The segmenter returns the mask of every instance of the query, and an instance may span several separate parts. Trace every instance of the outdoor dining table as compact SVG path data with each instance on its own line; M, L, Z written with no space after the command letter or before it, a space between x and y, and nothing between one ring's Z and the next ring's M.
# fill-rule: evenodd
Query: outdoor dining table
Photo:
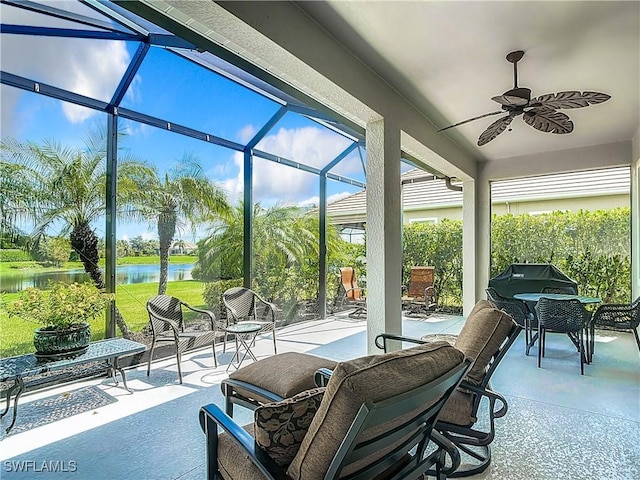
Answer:
M539 293L520 293L512 295L514 298L525 302L530 302L537 303L541 297L557 300L565 300L576 299L585 304L592 304L601 303L601 299L597 297L593 297L574 294L566 294L544 293L537 292Z
M535 304L542 298L546 298L556 300L565 300L578 299L582 304L589 305L594 305L602 302L601 298L574 294L564 294L534 292L530 293L522 293L514 294L513 298L524 302L527 307L534 315L536 318L535 310L530 307L531 303ZM529 348L534 345L538 338L538 333L533 334L530 330L529 338L531 339L528 346ZM587 347L590 346L589 339L590 332L587 324L584 327L587 342ZM570 335L568 336L579 349L578 340ZM588 347L586 357L590 364L591 353Z

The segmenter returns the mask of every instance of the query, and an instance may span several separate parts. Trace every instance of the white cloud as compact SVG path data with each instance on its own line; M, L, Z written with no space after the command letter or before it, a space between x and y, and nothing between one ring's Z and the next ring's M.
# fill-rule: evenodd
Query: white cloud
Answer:
M1 46L2 69L28 78L72 91L83 95L109 101L129 63L130 57L126 49L125 42L119 41L112 41L30 36L26 35L3 35ZM96 114L96 111L63 102L62 109L69 122L79 123ZM3 9L3 23L28 24L33 23L33 14L19 9ZM68 28L69 24L60 20L49 19L46 26L63 26ZM73 10L73 4L68 7Z
M332 160L349 145L349 141L332 132L316 127L304 127L295 129L280 128L275 134L267 136L258 144L257 149L291 160L320 169ZM254 176L253 191L254 201L268 205L279 202L307 205L312 201L317 204L317 192L319 188L319 180L317 175L256 157L254 161ZM223 185L230 194L231 202L241 199L243 188L243 154L237 151L233 157L233 162L238 170L237 176L226 180ZM350 156L331 172L347 176L361 169L358 157Z
M300 201L298 204L299 207L317 207L319 204L319 196L314 196Z
M250 124L248 124L242 128L238 134L239 139L241 143L246 144L255 136L256 130L254 126Z
M22 123L16 117L15 111L20 93L17 89L9 87L5 85L0 85L0 103L2 107L1 109L0 126L0 133L2 138L10 136L16 136L17 128L18 124Z
M346 192L342 192L340 193L334 194L328 197L327 199L327 203L330 204L334 203L353 194L354 193Z
M311 207L309 206L317 207L320 201L319 196L312 196L312 197L302 200L298 202L298 206L303 207ZM353 194L345 191L340 193L334 194L327 197L327 204L331 204L351 195Z

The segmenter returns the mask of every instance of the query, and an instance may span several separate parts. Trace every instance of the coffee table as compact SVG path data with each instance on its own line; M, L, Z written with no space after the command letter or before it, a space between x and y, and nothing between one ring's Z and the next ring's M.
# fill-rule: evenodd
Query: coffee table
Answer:
M10 406L11 398L15 393L12 423L6 428L6 434L12 429L16 421L18 406L18 400L28 386L39 384L38 380L28 380L40 374L63 369L92 362L104 362L109 374L117 385L116 372L120 373L122 377L124 388L130 392L127 386L124 370L118 366L118 357L139 353L146 350L146 346L140 343L121 338L115 338L90 343L86 351L82 354L74 357L52 361L38 359L34 353L0 359L0 381L13 381L14 383L7 391L7 406L0 414L0 418L7 414Z

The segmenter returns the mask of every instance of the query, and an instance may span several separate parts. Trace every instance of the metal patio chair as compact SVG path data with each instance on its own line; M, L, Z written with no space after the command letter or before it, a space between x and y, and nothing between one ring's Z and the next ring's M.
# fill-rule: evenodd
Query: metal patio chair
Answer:
M411 266L409 282L408 286L402 286L407 295L402 297L403 304L410 313L418 313L422 310L429 312L433 311L437 308L438 302L438 297L437 292L434 286L434 273L435 267L431 266Z
M349 317L357 318L366 314L366 299L365 290L361 287L358 284L354 267L341 267L340 269L341 281L341 288L342 294L340 304L341 308L347 305L351 305L355 306L355 310L349 313Z
M490 379L522 329L507 313L494 307L489 301L480 300L470 313L461 332L456 336L450 336L448 340L468 358L474 359L474 364L442 410L435 428L457 447L462 458L461 466L447 476L453 478L475 475L485 470L491 462L491 444L496 435L495 419L506 416L508 408L507 400L500 394L491 389ZM396 345L400 342L415 343L428 343L446 337L438 334L425 336L420 339L388 334L380 334L376 339L376 345L386 351L392 345ZM489 421L478 422L479 418L485 418Z

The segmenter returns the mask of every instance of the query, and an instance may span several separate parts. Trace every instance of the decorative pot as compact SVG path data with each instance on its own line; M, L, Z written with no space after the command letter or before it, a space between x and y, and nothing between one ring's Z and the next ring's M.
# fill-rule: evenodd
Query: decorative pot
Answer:
M36 357L43 359L55 359L70 358L82 354L87 350L91 337L90 325L86 323L73 324L69 329L55 329L51 327L40 328L34 331L34 344L36 351Z

